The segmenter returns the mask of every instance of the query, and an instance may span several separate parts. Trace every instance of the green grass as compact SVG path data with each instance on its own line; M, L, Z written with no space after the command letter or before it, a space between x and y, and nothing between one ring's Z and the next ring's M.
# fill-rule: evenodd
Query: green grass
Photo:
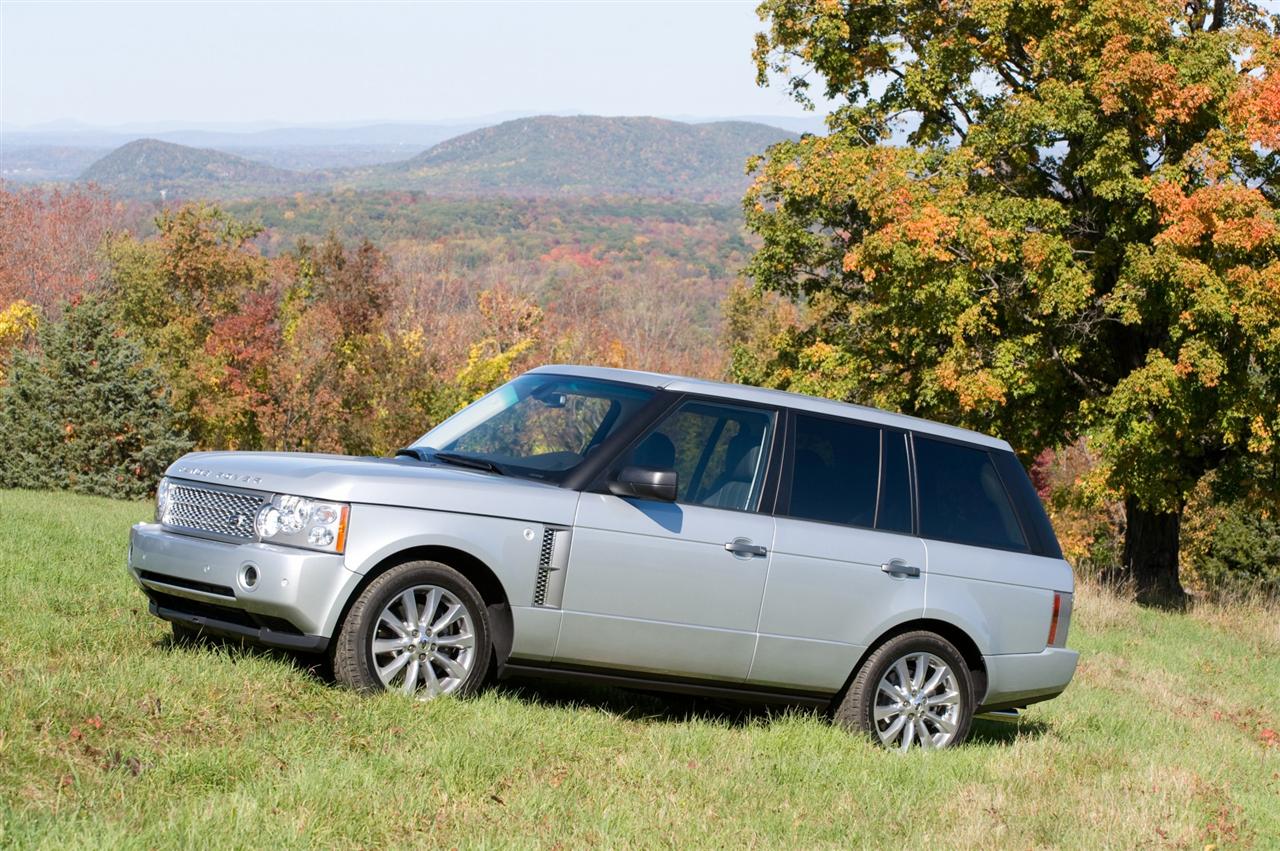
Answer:
M1280 718L1280 618L1264 609L1200 609L1181 615L1139 609L1093 589L1081 589L1071 642L1083 655L1076 681L1062 698L1033 708L1018 729L980 722L970 743L949 753L888 754L808 713L722 712L703 704L613 691L534 685L491 689L475 699L416 704L389 695L365 699L333 687L288 657L223 647L185 648L170 645L167 627L151 617L123 567L128 525L149 515L150 506L57 494L0 491L0 847L571 846L1101 847L1280 846L1280 744L1274 739Z

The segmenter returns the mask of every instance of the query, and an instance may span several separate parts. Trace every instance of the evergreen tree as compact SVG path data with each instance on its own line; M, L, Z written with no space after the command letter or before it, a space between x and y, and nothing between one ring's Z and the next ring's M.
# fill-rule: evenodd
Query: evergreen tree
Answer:
M139 347L115 331L108 306L99 300L86 300L67 307L60 321L41 326L37 352L15 352L8 370L9 383L0 390L0 486L37 489L60 488L98 495L140 498L151 492L166 466L192 446L164 395L161 381L153 370L143 365Z

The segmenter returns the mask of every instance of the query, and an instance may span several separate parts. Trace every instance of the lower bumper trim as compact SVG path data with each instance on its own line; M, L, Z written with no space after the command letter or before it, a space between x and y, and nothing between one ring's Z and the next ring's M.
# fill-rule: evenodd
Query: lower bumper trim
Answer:
M330 639L320 636L282 632L263 627L250 626L201 614L196 614L166 607L151 600L149 607L151 614L170 622L181 624L215 635L242 639L265 646L302 652L321 653L327 649Z

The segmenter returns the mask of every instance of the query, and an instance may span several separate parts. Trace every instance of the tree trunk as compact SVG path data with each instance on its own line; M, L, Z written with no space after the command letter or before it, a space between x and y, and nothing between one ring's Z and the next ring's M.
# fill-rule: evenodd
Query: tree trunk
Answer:
M1134 497L1128 497L1126 501L1126 530L1123 556L1125 572L1134 585L1137 601L1142 604L1174 608L1186 607L1187 596L1179 581L1179 543L1180 513L1160 513L1143 508Z

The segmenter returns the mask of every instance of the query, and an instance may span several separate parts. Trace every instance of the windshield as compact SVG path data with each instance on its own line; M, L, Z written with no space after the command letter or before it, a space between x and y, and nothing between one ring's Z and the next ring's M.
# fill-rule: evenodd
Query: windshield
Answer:
M429 460L437 453L479 459L496 466L502 473L559 483L623 423L653 398L654 390L607 381L540 374L521 376L473 403L422 437L413 447L424 450Z

